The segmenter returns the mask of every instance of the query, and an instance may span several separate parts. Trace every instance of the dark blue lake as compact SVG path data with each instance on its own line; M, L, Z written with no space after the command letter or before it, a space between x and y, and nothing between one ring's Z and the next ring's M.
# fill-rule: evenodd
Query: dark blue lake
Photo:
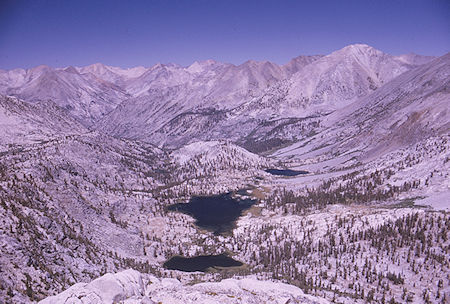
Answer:
M193 272L197 271L206 272L208 268L227 267L238 267L244 264L227 256L223 254L218 255L200 256L195 257L187 258L179 256L175 256L170 259L163 264L164 268L172 270L178 270L188 272Z
M193 196L188 203L181 203L170 205L168 208L169 211L178 211L190 215L196 219L196 225L201 228L211 231L217 234L231 231L234 227L235 221L241 216L243 211L251 207L256 201L251 199L234 199L230 193L212 196Z
M273 175L286 176L295 176L309 173L308 171L300 170L281 169L267 169L264 171Z

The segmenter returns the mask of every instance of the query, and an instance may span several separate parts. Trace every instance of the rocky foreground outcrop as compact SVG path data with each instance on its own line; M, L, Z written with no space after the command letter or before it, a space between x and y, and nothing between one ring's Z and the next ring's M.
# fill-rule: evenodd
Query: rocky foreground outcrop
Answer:
M250 303L330 303L324 299L304 294L302 290L295 286L277 282L261 281L253 278L233 279L228 279L212 283L200 283L193 285L186 285L175 279L159 279L153 276L140 273L131 269L114 274L106 274L89 283L78 283L61 293L42 300L40 304L54 304L63 303L68 304L119 303L134 304L169 303L173 304L182 303Z

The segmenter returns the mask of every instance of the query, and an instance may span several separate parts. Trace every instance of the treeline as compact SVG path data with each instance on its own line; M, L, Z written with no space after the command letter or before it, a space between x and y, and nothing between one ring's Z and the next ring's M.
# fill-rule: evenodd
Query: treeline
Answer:
M358 175L358 172L353 172L340 177L327 180L317 187L312 189L308 188L301 194L296 194L293 190L277 189L266 199L267 206L272 210L283 210L284 213L295 214L301 214L309 210L323 208L328 205L339 204L365 203L377 201L385 201L394 197L400 193L419 187L421 181L405 181L402 186L384 185L386 181L393 175L393 170L388 170L380 171L376 170L369 175Z
M315 225L307 225L303 230L295 233L282 225L264 225L253 231L247 242L240 245L246 251L243 255L249 255L253 273L267 273L269 277L282 280L300 287L306 292L318 295L325 295L330 298L348 297L376 303L418 302L418 298L425 303L446 303L448 295L445 294L443 282L448 280L450 244L447 234L450 228L450 215L428 212L421 212L403 216L394 221L389 220L377 226L365 221L360 222L354 217L336 218L336 226L329 226L324 235L317 237ZM413 287L403 291L403 286ZM304 235L303 239L298 240L298 235ZM421 290L418 294L415 290Z

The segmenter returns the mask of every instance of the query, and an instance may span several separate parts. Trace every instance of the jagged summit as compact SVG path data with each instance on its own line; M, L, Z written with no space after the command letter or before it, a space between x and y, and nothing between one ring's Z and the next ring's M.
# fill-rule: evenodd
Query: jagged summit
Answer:
M225 65L211 59L208 60L200 61L196 61L186 68L187 71L191 73L199 73L203 72L208 69L218 66Z
M300 56L281 66L268 61L256 61L250 60L237 66L209 60L195 62L188 67L183 67L173 64L157 64L149 68L139 67L124 69L97 63L83 67L56 69L46 66L40 66L27 70L4 71L0 73L0 93L14 95L29 101L52 99L59 105L67 109L87 126L98 125L105 129L135 138L141 138L147 140L161 127L168 128L168 123L178 115L203 109L218 109L228 111L250 106L264 116L284 116L290 113L308 115L318 112L328 112L341 107L369 93L404 72L426 62L429 58L413 56L402 56L396 57L385 54L365 44L355 44L343 48L326 56ZM139 117L133 117L131 125L127 120L134 115L135 104L144 99L148 100L140 111ZM161 111L150 130L149 119L159 103ZM272 101L266 100L268 95ZM155 137L155 143L160 140ZM111 122L115 126L108 126Z
M367 44L361 43L357 43L355 44L351 44L346 46L341 49L336 51L337 52L360 52L365 52L363 53L370 52L382 52Z
M42 72L49 71L53 69L49 66L44 64L37 66L29 69L27 69L37 73Z
M66 68L63 70L70 73L79 74L78 70L74 67L72 66L70 66Z
M332 58L335 60L341 60L345 59L352 60L375 60L373 58L391 57L392 56L379 50L373 47L366 44L352 44L333 52L325 57Z
M157 63L152 66L148 67L139 66L122 68L120 67L110 66L100 62L98 62L86 66L74 67L79 71L89 71L95 74L102 73L108 70L118 74L127 74L132 71L137 74L146 70L163 66L174 67L181 67L181 65L174 63ZM362 43L355 43L344 47L331 53L330 55L336 53L347 53L345 54L366 53L379 54L383 52L369 45ZM412 53L396 56L402 59L409 63L416 60L416 63L425 63L436 57L433 56L425 56ZM229 63L221 62L211 59L204 60L199 60L194 62L186 68L195 64L199 64L203 66L211 66L216 64L229 65L234 65ZM268 63L278 65L266 60L257 60L249 59L243 63L235 66L246 65L259 65ZM312 58L319 58L326 55L301 55L290 60L292 61L297 61L301 59ZM35 69L40 70L51 68L51 67L44 65L40 65L27 70L31 70ZM10 70L10 71L19 70L20 68ZM59 70L63 68L55 68Z

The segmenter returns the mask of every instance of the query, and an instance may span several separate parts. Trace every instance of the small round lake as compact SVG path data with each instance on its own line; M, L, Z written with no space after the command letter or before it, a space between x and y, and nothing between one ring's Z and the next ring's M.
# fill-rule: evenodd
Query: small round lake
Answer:
M193 272L197 271L206 272L210 268L215 268L238 267L244 264L229 257L224 254L218 255L199 256L188 258L179 256L175 256L170 259L163 264L163 267L170 270L178 270L188 272Z
M217 234L231 231L233 228L236 220L241 216L243 211L251 207L256 201L251 199L234 199L230 193L212 196L193 196L188 203L181 203L170 205L168 208L169 211L178 211L190 215L196 219L196 225L201 228L211 231Z
M300 170L281 169L266 169L265 172L266 172L273 175L284 176L294 176L306 174L310 173L308 171Z

